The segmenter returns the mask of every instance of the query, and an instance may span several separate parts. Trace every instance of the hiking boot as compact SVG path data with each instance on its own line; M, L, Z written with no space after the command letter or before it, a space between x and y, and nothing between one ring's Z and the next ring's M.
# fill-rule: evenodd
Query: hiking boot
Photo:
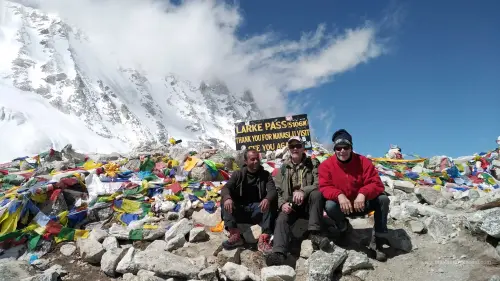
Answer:
M387 238L385 237L380 237L376 235L378 234L373 234L372 237L369 247L370 249L373 253L377 261L384 262L388 259L386 255L383 251L383 245L387 243Z
M225 241L222 244L223 248L227 250L231 250L244 245L244 242L242 238L241 237L239 229L235 228L236 229L230 229L229 232L229 238Z
M266 265L269 266L279 266L284 264L286 260L286 255L282 253L275 252L270 254L266 257Z
M330 243L329 239L321 235L320 233L316 232L311 232L309 236L310 241L311 239L312 244L319 248L320 250L325 251L329 248L330 244Z
M261 234L258 241L258 250L263 253L267 253L271 252L272 248L270 240L270 235L268 234Z

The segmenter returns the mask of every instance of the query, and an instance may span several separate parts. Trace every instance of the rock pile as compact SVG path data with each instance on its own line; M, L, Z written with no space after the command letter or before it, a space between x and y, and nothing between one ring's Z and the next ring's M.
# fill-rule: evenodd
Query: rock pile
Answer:
M0 166L0 275L6 280L74 280L80 278L108 280L119 278L126 280L330 280L337 277L346 280L372 280L377 274L378 263L365 253L367 242L371 236L372 217L353 218L352 223L355 230L347 245L335 245L335 227L325 216L325 232L331 234L333 242L330 251L315 250L310 240L301 240L305 227L304 221L298 221L293 230L292 250L284 266L266 267L261 253L254 250L260 231L259 226L239 225L247 244L244 248L228 251L221 248L221 242L226 238L220 217L219 191L232 172L242 166L243 157L240 152L204 148L194 151L175 145L155 148L146 153L138 150L129 155L85 155L77 152L69 145L61 151L51 150L32 157L22 157ZM499 167L496 151L464 159L455 160L444 157L410 161L406 160L373 159L391 199L390 214L390 250L393 256L414 253L417 248L412 241L412 237L426 236L429 242L443 245L458 241L479 241L483 247L478 255L490 266L500 265L500 206L495 205L500 199L498 181L492 176ZM286 149L261 155L264 168L275 174L288 153ZM326 151L317 148L307 153L322 161L331 155Z

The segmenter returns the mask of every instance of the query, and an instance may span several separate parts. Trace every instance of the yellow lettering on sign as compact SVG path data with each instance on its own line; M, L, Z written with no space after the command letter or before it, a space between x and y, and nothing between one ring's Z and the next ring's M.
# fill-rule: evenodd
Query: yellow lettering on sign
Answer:
M240 127L237 127L237 131L236 134L241 134L248 133L259 132L263 131L263 128L261 123L257 123L259 124L254 124L244 125Z
M260 152L261 150L261 146L259 145L255 145L253 146L248 146L247 149L255 149L255 150Z
M277 149L280 149L286 146L288 144L286 142L282 142L277 144Z

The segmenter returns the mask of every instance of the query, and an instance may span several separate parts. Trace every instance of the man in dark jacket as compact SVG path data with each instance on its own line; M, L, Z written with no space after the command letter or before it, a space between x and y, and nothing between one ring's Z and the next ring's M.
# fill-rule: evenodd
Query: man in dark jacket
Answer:
M352 137L346 130L342 129L334 133L332 140L334 145L335 155L322 162L319 168L319 189L326 200L325 208L328 216L335 221L343 237L352 229L346 216L352 216L363 215L371 211L375 211L374 218L374 233L370 247L375 253L377 261L386 261L386 256L381 250L383 245L387 238L387 219L390 201L387 195L384 194L384 186L373 163L367 158L352 151Z
M277 198L277 194L275 184L271 174L265 170L260 164L260 159L259 154L256 150L250 149L245 152L244 157L245 163L240 171L235 171L222 189L221 192L222 199L221 203L222 211L222 217L225 227L229 232L229 239L222 244L225 249L233 249L244 244L237 226L238 223L259 223L263 234L259 237L258 246L259 251L266 253L270 252L272 248L270 242L272 215L270 207L276 204Z
M313 243L321 249L325 249L329 244L328 238L320 236L321 220L323 213L324 201L322 195L318 189L318 171L319 161L306 156L303 143L299 137L292 137L288 142L288 146L290 153L290 158L283 163L281 170L276 179L280 192L278 200L278 206L280 210L276 224L273 241L273 253L266 258L266 262L268 266L279 265L283 265L289 250L288 248L291 234L291 226L300 218L304 218L308 219L308 225L309 237Z

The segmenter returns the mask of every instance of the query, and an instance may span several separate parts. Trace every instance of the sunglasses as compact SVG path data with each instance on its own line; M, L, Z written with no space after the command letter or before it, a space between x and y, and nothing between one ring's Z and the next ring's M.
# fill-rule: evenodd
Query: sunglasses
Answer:
M300 149L304 146L300 143L296 144L292 144L288 146L290 150L294 149L297 148L295 149Z
M351 149L351 147L349 146L338 146L334 148L336 149L334 150L339 151L346 150L346 151Z

